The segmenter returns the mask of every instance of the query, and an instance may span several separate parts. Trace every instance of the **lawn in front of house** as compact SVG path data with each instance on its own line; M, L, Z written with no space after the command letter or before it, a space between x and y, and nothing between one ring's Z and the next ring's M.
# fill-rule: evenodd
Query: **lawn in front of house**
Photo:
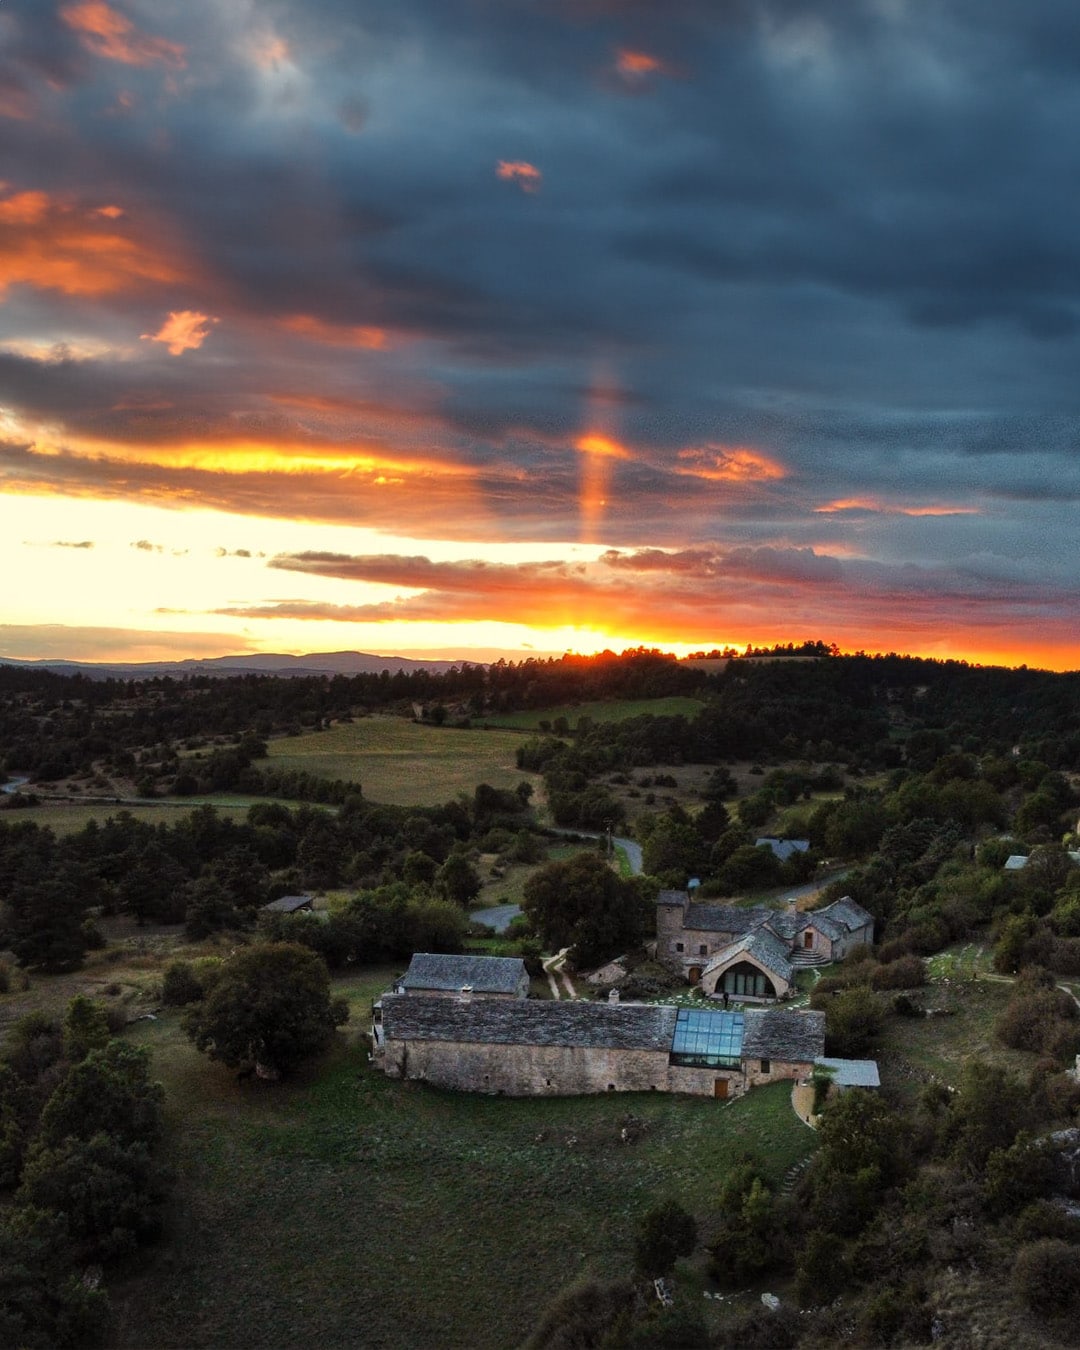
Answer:
M452 1093L388 1080L368 1062L364 1032L369 1004L396 971L362 971L334 985L350 999L355 1018L326 1059L309 1073L287 1084L237 1083L234 1075L197 1055L180 1032L176 1013L132 1029L131 1036L149 1047L168 1096L168 1151L178 1179L167 1238L112 1295L119 1315L113 1350L293 1346L454 1347L500 1350L519 1342L555 1292L586 1269L605 1276L626 1271L635 1223L657 1199L673 1195L698 1214L708 1238L710 1203L724 1174L748 1149L767 1161L775 1179L813 1147L813 1137L790 1110L790 1084L771 1085L730 1104L657 1094L514 1100Z

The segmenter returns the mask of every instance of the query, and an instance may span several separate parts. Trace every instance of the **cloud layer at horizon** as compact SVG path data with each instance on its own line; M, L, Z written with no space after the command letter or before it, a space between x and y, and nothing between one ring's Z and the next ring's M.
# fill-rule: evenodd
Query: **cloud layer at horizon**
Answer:
M98 514L120 502L183 516L170 553L200 556L203 512L259 523L258 549L189 610L193 650L215 632L269 649L317 629L321 646L363 645L379 630L470 645L471 625L500 623L683 644L821 636L845 645L1080 666L1075 565L1080 469L1080 193L1080 12L1063 0L1033 8L1015 0L826 0L810 9L793 1L405 0L285 0L259 7L206 0L16 0L0 12L0 487L17 522L19 498L79 504L62 538L99 539ZM60 613L42 597L37 620L119 631L162 625L119 592L115 613ZM55 550L77 586L86 546ZM377 549L378 537L417 541L401 555ZM266 522L288 522L289 542L270 543ZM4 561L20 566L17 526Z

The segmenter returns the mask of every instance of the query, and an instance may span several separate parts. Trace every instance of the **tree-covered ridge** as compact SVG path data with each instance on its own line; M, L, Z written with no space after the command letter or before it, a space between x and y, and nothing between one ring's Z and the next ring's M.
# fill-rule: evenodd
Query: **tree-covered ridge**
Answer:
M629 653L456 667L441 675L426 672L328 677L157 678L139 682L84 678L0 665L0 768L43 781L99 773L134 776L141 771L165 788L184 772L187 745L251 742L375 710L425 713L450 724L500 713L599 700L693 695L706 705L694 719L679 716L591 728L581 747L636 763L747 758L806 752L882 766L901 762L896 743L919 732L962 746L967 739L1004 754L1018 743L1056 769L1080 765L1080 674L979 667L900 656L819 656L805 661L731 659L723 670L705 669L644 648Z

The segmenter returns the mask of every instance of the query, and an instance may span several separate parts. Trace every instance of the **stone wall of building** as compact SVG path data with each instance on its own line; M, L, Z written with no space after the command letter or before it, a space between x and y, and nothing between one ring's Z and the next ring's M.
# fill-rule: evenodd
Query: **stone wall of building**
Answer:
M472 1092L502 1093L509 1096L577 1095L616 1091L668 1091L668 1055L666 1051L613 1049L604 1047L527 1046L499 1044L486 1045L446 1041L414 1041L406 1043L388 1039L385 1044L383 1067L389 1076L425 1081L436 1086Z
M441 1088L513 1096L562 1096L649 1090L696 1095L738 1097L754 1086L784 1079L798 1080L808 1076L813 1066L772 1060L766 1073L757 1059L747 1060L737 1069L684 1067L670 1064L667 1051L614 1049L603 1047L525 1046L437 1041L402 1042L389 1039L383 1048L383 1067L388 1076L426 1082ZM716 1092L717 1079L727 1079L726 1091Z
M656 951L657 959L678 973L683 974L684 955L676 951L676 944L685 943L683 926L684 910L680 905L657 905L656 921L657 929Z

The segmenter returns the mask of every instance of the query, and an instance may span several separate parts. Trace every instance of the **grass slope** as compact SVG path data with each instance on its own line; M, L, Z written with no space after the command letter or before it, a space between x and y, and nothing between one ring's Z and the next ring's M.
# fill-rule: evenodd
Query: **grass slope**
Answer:
M236 1085L233 1076L195 1055L179 1033L175 1015L133 1030L151 1048L169 1097L171 1160L180 1178L169 1237L139 1274L112 1291L119 1315L115 1350L224 1348L252 1344L269 1349L307 1344L392 1350L419 1345L500 1350L518 1343L556 1290L587 1268L604 1274L622 1271L636 1219L660 1196L674 1195L703 1215L723 1173L748 1149L769 1158L777 1176L812 1147L813 1138L790 1110L790 1085L777 1084L730 1105L654 1094L566 1099L516 1100L445 1093L390 1081L368 1066L360 1030L370 996L385 986L389 972L371 972L346 983L356 1023L315 1074L291 1085ZM623 1144L620 1133L629 1120L634 1141Z
M514 736L420 725L400 718L370 717L322 731L273 741L268 748L271 766L301 770L326 778L360 781L365 796L372 800L401 805L437 805L454 798L461 791L471 796L481 781L498 788L514 788L524 778L539 786L539 777L516 769L515 752L519 742Z

